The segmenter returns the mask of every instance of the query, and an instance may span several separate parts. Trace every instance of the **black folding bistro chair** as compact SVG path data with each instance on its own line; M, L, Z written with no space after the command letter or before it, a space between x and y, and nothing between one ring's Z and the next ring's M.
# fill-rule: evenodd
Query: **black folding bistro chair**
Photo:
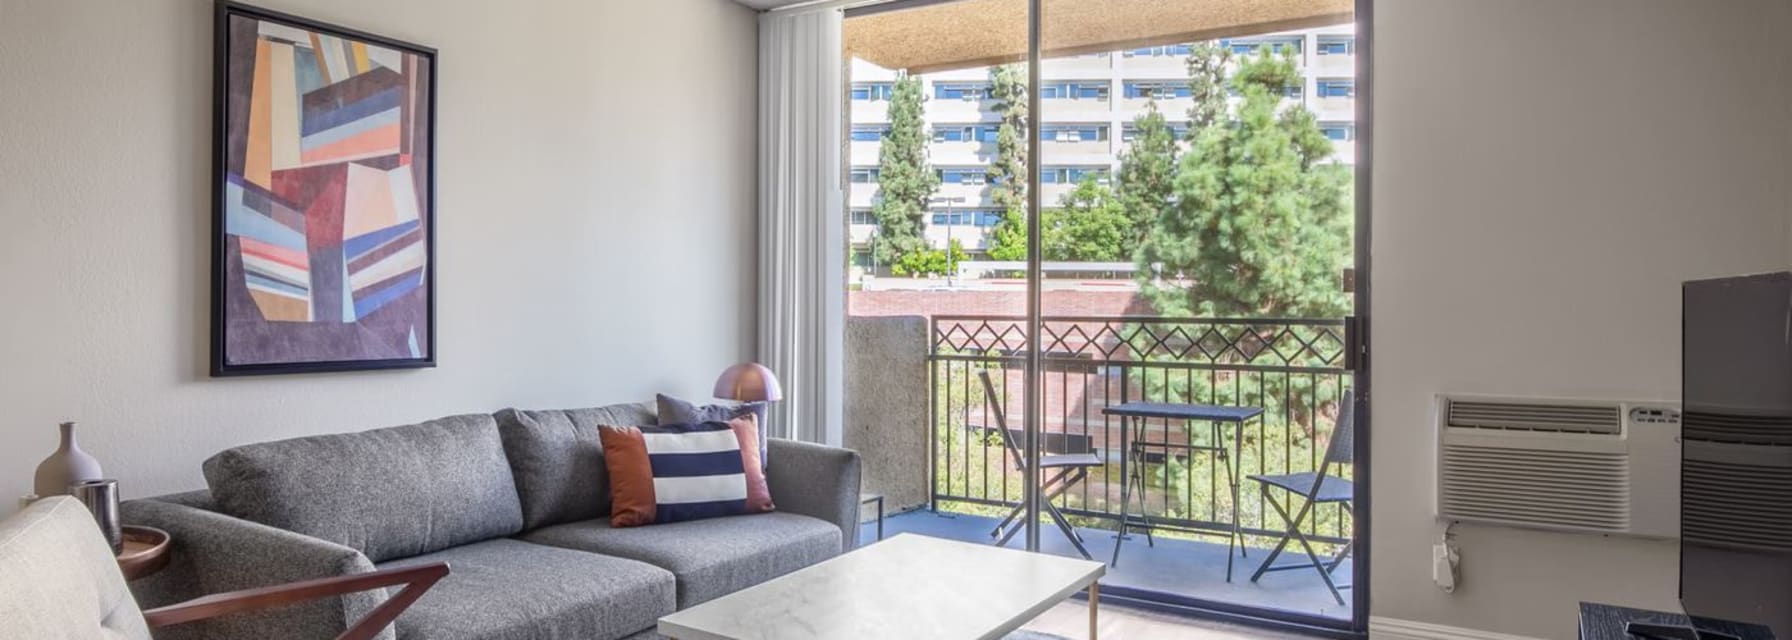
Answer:
M1302 525L1317 505L1336 503L1353 516L1354 484L1335 475L1353 463L1354 391L1346 389L1341 397L1339 412L1324 458L1318 471L1277 475L1251 475L1250 479L1260 483L1260 493L1287 526L1278 543L1252 576L1253 583L1267 572L1310 568L1316 570L1338 603L1345 604L1339 589L1348 589L1351 585L1337 586L1332 575L1350 554L1355 540L1347 541L1332 558L1322 561L1301 529ZM1291 540L1297 541L1308 557L1308 562L1280 565L1272 564ZM1291 497L1299 496L1305 501L1291 518L1284 504L1277 501L1270 491L1271 487L1280 488Z
M1052 502L1088 477L1088 469L1106 466L1104 461L1094 453L1042 454L1039 467L1049 475L1039 487L1044 509L1083 557L1093 560L1081 536ZM994 427L1000 434L1003 447L1016 468L1033 479L1038 479L1028 474L1024 456L1008 428L1005 417L1004 404L996 393L987 370L977 372L983 387L987 405L993 413ZM1005 546L1022 527L1022 523L1016 522L1025 511L1024 503L1012 510L991 533L992 537L999 537L998 546Z

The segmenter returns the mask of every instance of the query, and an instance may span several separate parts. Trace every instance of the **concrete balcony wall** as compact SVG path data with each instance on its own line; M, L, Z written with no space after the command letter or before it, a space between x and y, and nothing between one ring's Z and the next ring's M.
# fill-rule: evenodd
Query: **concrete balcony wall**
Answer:
M863 245L869 242L870 238L877 228L876 225L866 224L851 224L849 227L849 234L850 242L854 245Z
M1139 56L1127 57L1123 56L1117 64L1122 76L1127 80L1148 79L1186 80L1188 76L1185 56Z
M873 183L850 183L848 192L848 207L853 208L864 208L871 207L875 201L875 197L878 192L878 185Z
M1066 98L1041 100L1041 117L1044 122L1082 122L1107 121L1111 117L1113 97L1108 98Z
M997 152L996 144L992 142L941 141L930 143L928 147L929 162L936 167L949 166L983 166L993 162Z
M849 146L849 164L853 166L876 166L879 162L879 155L880 143L868 141L850 141Z
M989 227L980 227L973 225L949 225L933 224L929 222L924 231L924 236L931 246L942 248L949 246L950 241L957 241L967 251L985 250L988 245Z
M1050 208L1058 206L1064 195L1074 190L1077 185L1074 184L1051 183L1053 184L1040 184L1041 207Z
M881 100L869 100L865 101L850 101L850 115L852 123L887 123L889 118L888 114L889 102Z
M963 198L964 202L953 207L957 209L983 207L991 204L989 185L982 184L942 183L936 193L936 197L949 198ZM934 208L944 210L943 206Z
M930 500L928 447L929 423L926 350L928 343L928 322L922 316L848 317L846 320L846 379L847 409L844 444L862 455L862 491L884 494L886 512L896 512L924 505ZM861 510L861 520L875 517L874 509Z
M992 121L999 119L993 109L995 101L983 99L945 98L929 98L923 103L924 117L930 122L969 122Z
M1356 60L1355 55L1327 55L1317 56L1310 57L1311 63L1308 71L1309 75L1316 75L1326 77L1354 77Z
M1321 120L1334 121L1354 121L1354 98L1342 97L1313 97L1308 100L1306 104Z
M1053 58L1042 61L1041 76L1048 80L1067 78L1076 78L1092 76L1105 76L1113 66L1113 56L1080 56L1065 58Z
M1106 166L1114 160L1117 149L1112 146L1111 141L1059 142L1049 140L1044 142L1041 150L1043 162L1048 165L1069 164Z
M1159 98L1156 102L1159 113L1164 115L1167 120L1186 121L1188 112L1194 106L1193 98ZM1122 122L1129 122L1144 112L1146 107L1150 100L1146 98L1123 98L1120 104Z

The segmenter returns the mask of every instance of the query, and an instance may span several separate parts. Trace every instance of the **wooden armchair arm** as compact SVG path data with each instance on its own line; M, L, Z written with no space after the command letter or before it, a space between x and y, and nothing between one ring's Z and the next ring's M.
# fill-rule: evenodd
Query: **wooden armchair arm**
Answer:
M185 602L149 610L143 613L149 627L156 628L212 618L228 614L289 605L316 599L405 584L402 590L374 609L371 613L338 636L338 640L369 640L388 625L440 579L451 572L447 562L318 579L210 595Z

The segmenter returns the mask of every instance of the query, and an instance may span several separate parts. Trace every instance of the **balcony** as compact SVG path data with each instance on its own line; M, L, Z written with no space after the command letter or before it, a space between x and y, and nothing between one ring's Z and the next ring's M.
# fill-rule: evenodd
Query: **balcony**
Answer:
M1104 464L1054 501L1097 559L1107 560L1121 543L1120 559L1104 582L1104 592L1144 594L1166 602L1208 601L1273 609L1304 616L1344 619L1350 615L1348 590L1339 604L1312 569L1269 573L1253 583L1250 576L1280 538L1280 522L1249 475L1312 472L1320 466L1350 374L1344 367L1343 320L1161 318L1119 315L1044 317L1041 444L1046 453L1093 453ZM877 310L855 299L847 330L849 412L847 443L866 455L866 489L888 495L891 509L916 508L886 521L886 533L908 531L987 544L999 519L1021 500L1023 476L1011 464L992 410L985 401L978 373L988 372L1012 433L1019 442L1027 395L1023 377L1024 355L1030 347L1024 317L991 315L867 316ZM1134 400L1262 407L1235 442L1229 428L1218 432L1238 464L1239 492L1235 502L1206 425L1148 420L1134 438L1151 443L1137 448L1121 446L1122 421L1102 415L1102 408ZM1349 541L1352 524L1347 505L1319 504L1303 528L1320 557L1329 557ZM1121 500L1120 457L1130 448L1144 486L1128 509L1166 527L1150 538L1136 530L1122 543L1117 537ZM1042 550L1059 555L1077 556L1068 538L1048 520L1040 521ZM1227 541L1236 512L1243 550L1232 553L1233 578L1226 581ZM1333 579L1348 586L1351 560L1344 556ZM1276 564L1307 559L1292 543ZM1004 305L993 299L962 302ZM1349 480L1352 469L1333 474Z

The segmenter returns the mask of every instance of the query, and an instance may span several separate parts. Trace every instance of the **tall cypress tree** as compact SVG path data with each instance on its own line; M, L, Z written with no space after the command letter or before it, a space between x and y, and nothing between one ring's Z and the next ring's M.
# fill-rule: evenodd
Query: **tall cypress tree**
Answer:
M890 130L879 147L879 199L872 210L879 229L872 248L880 264L897 265L910 255L929 250L923 234L929 200L938 189L940 178L927 163L926 150L929 134L922 119L921 83L918 77L903 73L894 81L889 109Z
M1228 106L1227 70L1232 60L1231 50L1213 41L1204 41L1192 44L1186 65L1194 105L1190 108L1191 134L1226 118Z
M1147 103L1146 110L1134 119L1134 137L1121 153L1117 192L1121 207L1130 225L1122 250L1125 259L1131 259L1142 244L1170 201L1173 193L1178 149L1175 135L1153 100Z
M996 260L1025 260L1027 256L1027 171L1026 158L1029 135L1027 77L1022 65L1002 65L990 68L991 95L994 111L1001 116L997 134L997 158L988 171L992 185L992 200L1002 211L1000 220L991 232L987 250L989 257Z

